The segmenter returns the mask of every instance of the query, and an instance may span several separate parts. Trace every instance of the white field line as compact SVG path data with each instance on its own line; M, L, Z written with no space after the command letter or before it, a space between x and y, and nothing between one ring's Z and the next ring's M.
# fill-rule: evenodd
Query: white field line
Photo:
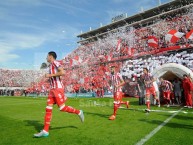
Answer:
M136 145L142 145L146 142L152 137L163 127L174 117L184 108L182 108L173 114L168 118L161 124L156 128L148 134L138 142L137 141Z

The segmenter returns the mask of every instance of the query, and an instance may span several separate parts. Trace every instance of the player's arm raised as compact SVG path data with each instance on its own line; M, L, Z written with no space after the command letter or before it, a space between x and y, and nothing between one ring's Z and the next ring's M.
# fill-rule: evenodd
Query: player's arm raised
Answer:
M47 78L52 77L56 77L64 75L65 73L64 69L61 67L59 67L58 70L58 72L54 74L45 74L46 79Z

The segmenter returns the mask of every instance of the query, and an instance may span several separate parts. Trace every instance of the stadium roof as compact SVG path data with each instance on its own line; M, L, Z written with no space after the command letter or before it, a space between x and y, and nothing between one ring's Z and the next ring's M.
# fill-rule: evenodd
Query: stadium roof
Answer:
M88 41L89 40L97 40L97 37L100 36L101 36L120 27L128 25L133 25L138 23L135 22L145 21L146 19L146 22L150 20L147 18L152 18L155 16L157 16L163 13L167 13L167 12L171 11L171 7L173 9L177 9L182 7L193 3L193 0L173 0L173 1L166 3L145 11L134 15L133 16L127 17L118 21L113 22L107 25L101 27L97 29L86 32L76 36L80 38L80 42L79 40L78 43L83 43Z

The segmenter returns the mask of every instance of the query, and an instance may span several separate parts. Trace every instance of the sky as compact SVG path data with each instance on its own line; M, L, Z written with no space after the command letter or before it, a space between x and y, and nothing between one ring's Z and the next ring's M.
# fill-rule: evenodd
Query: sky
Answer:
M100 22L104 25L110 24L112 18L118 15L126 13L131 16L140 12L142 6L144 10L146 10L158 6L159 0L90 0L1 0L0 3L0 68L9 69L39 69L42 62L46 62L46 56L49 51L55 51L58 55L58 59L60 60L78 47L77 41L78 41L77 35L82 32L86 32L90 30L90 26L93 30L100 27ZM172 0L161 0L162 4Z

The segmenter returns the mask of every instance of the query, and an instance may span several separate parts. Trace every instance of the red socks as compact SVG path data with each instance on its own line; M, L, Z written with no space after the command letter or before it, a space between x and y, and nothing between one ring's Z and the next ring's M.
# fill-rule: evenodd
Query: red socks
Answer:
M150 100L148 100L146 101L147 109L150 109Z
M121 104L114 104L114 111L113 115L116 116L116 113L120 105Z
M66 106L64 105L60 107L60 111L71 113L78 114L80 113L80 111L70 106Z
M54 107L47 106L46 109L46 111L44 123L44 131L49 132L49 128L52 117L52 108Z
M127 102L120 101L122 102L119 104L123 104L127 105Z
M53 107L49 106L47 106L46 109L46 111L44 123L44 129L43 130L47 132L49 132L49 129L52 116L52 111ZM70 106L66 106L64 105L60 107L60 111L62 111L70 113L79 114L80 112L81 111L77 110Z

